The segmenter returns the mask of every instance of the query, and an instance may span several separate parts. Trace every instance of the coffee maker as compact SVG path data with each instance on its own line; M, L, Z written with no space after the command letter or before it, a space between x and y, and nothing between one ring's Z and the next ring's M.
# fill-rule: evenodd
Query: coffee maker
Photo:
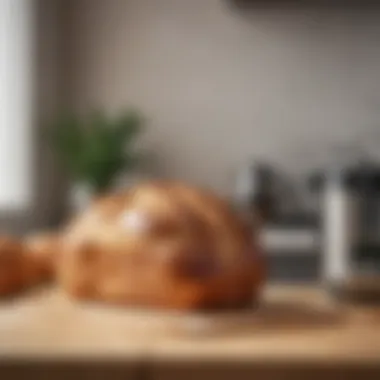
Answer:
M380 163L372 159L364 158L333 166L315 173L311 177L311 185L314 190L318 190L320 203L321 220L322 280L332 294L340 298L355 300L380 300Z

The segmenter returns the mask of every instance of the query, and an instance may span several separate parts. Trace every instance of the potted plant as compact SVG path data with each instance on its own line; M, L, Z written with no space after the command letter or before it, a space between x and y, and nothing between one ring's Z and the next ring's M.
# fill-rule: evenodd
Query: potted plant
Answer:
M60 115L51 126L49 133L52 146L72 183L70 194L70 202L75 211L79 211L88 205L93 196L97 196L109 191L113 185L116 178L120 173L133 170L140 159L135 149L134 144L141 131L143 122L139 112L128 110L116 116L112 117L101 111L93 111L83 116L70 112L66 112Z

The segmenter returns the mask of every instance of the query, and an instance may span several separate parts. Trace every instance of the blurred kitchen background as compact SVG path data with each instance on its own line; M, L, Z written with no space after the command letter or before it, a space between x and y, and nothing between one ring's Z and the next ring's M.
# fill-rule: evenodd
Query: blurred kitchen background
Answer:
M264 162L273 169L276 190L273 195L275 212L263 231L273 278L287 280L316 280L320 274L321 263L320 222L322 212L308 185L308 179L316 169L326 167L340 155L364 154L380 159L380 7L370 1L330 2L306 1L176 0L0 0L0 7L0 209L1 230L19 233L58 226L67 216L68 182L43 136L44 126L62 108L83 112L99 107L111 113L127 106L139 108L146 120L146 127L140 142L150 158L128 177L171 177L208 187L235 201L239 172L257 162Z

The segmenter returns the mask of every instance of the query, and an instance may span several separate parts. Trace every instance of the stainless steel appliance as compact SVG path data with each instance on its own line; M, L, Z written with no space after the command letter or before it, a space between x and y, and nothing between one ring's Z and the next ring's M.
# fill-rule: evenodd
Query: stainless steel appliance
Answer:
M320 172L312 176L312 185L321 191L322 235L322 272L324 282L333 293L340 296L358 300L373 299L380 300L380 164L372 160L364 159L345 165L340 165Z

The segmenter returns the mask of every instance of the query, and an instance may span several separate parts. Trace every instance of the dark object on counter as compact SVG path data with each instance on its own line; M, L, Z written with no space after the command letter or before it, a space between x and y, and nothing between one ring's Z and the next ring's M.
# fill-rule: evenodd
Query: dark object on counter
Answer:
M260 224L273 220L276 214L275 178L275 174L270 166L265 164L256 162L247 165L239 170L236 181L235 196L235 203L237 207L251 222L255 224L258 222Z
M316 173L310 177L310 185L312 189L321 192L322 235L324 240L322 273L328 287L336 295L345 295L344 299L348 299L350 294L361 297L374 299L374 293L380 301L380 164L374 161L366 160L358 160L351 164L341 165ZM372 297L366 297L369 293Z
M326 185L327 183L332 181L350 190L366 192L368 191L372 192L380 192L380 164L369 161L362 160L353 165L346 166L340 166L316 172L311 175L309 179L309 185L312 191L317 191L322 190Z
M320 225L320 217L318 213L314 212L304 212L300 212L284 213L276 213L275 218L267 222L266 227L272 227L286 229L302 228L303 229L308 228L313 229L317 229Z

